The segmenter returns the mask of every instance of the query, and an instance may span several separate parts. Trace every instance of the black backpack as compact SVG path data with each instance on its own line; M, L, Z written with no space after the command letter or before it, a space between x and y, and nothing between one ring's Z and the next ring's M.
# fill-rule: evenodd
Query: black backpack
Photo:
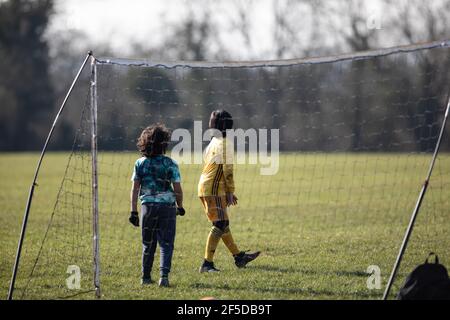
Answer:
M408 275L397 296L397 299L402 300L450 300L450 281L447 270L443 265L439 264L438 256L431 252L425 261L425 263L418 266ZM435 256L435 262L433 263L429 262L429 258L433 255Z

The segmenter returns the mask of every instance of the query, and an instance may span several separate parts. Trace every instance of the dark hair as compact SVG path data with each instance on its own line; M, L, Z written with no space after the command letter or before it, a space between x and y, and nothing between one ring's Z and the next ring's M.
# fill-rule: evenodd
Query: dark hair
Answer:
M211 113L210 122L210 128L213 128L218 130L222 132L223 137L227 136L226 135L226 130L228 129L232 129L233 125L233 121L232 117L230 113L222 109L218 110L216 110Z
M142 155L146 157L149 157L157 155L165 154L170 136L170 131L165 125L160 123L156 123L144 129L138 139L137 146Z

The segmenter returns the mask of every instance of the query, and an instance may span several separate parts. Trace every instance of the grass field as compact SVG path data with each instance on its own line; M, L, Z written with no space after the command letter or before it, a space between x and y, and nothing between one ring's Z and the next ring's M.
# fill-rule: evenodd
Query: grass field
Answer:
M236 269L224 245L220 243L216 256L216 265L223 271L219 274L199 274L197 270L202 260L205 240L210 228L196 196L196 185L201 167L194 165L181 165L187 215L178 219L170 289L160 289L156 285L143 288L139 285L140 267L140 232L128 223L130 176L136 153L100 153L100 234L103 299L198 299L207 295L222 299L379 299L383 290L367 289L368 265L380 266L383 289L393 265L402 237L426 173L430 155L394 154L325 154L321 153L297 154L283 154L280 159L280 170L276 176L260 176L258 166L236 166L235 172L239 205L231 210L231 229L240 249L261 250L263 255L245 269ZM85 154L74 155L66 172L66 178L46 241L32 277L29 275L49 221L67 164L68 153L51 153L46 156L33 203L17 286L16 298L43 299L73 295L79 292L65 289L66 267L73 264L81 266L81 292L92 288L89 156ZM413 235L394 288L395 293L406 274L417 264L422 263L429 251L436 251L445 265L450 266L450 155L440 155ZM0 157L0 298L6 298L25 202L37 159L38 153L2 153ZM73 297L79 299L92 299L95 295L91 292ZM157 278L157 257L152 277Z

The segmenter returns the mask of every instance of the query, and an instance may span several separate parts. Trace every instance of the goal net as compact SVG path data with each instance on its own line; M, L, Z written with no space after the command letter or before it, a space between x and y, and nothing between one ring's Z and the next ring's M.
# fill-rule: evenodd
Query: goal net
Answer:
M385 285L426 173L442 122L448 97L450 57L449 41L323 58L240 63L178 62L159 62L95 57L92 71L86 69L62 117L79 123L67 151L51 152L46 155L31 213L15 288L15 299L94 298L94 279L105 298L178 298L197 299L205 295L220 298L356 299L379 298L382 292L368 270L369 266L379 267L381 288ZM129 224L131 176L137 157L136 139L146 126L161 121L174 132L189 134L184 153L171 154L183 139L174 135L168 151L179 163L187 215L178 218L170 290L142 289L139 284L141 268L141 232ZM216 264L222 271L219 276L198 274L210 226L197 195L197 185L202 170L201 151L209 142L202 139L212 110L225 109L233 116L235 127L248 133L244 143L245 161L236 162L234 169L238 206L230 208L230 224L240 249L262 250L262 256L246 269L236 271L228 251L220 244L216 254ZM447 235L450 224L450 131L447 127L426 197L394 287L398 289L405 275L432 250L449 264L450 239ZM98 238L93 239L95 203L98 207ZM93 267L94 243L99 244L99 264ZM158 261L156 257L152 273L157 277ZM96 146L92 144L92 130L96 130ZM98 178L97 193L93 186Z

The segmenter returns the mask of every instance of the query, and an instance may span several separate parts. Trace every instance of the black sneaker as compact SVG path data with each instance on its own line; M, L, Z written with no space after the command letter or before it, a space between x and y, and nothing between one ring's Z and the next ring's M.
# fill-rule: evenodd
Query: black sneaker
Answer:
M204 261L202 265L199 269L200 274L201 273L208 272L220 272L220 270L216 269L213 262L211 262L204 260Z
M260 255L260 251L259 251L252 253L247 253L243 251L238 254L234 256L235 261L235 265L239 268L244 268L247 264L255 259Z
M149 285L153 283L154 282L150 279L152 278L142 278L141 281L141 285Z
M159 287L169 287L169 282L168 277L162 277L161 279L160 277L159 283Z

